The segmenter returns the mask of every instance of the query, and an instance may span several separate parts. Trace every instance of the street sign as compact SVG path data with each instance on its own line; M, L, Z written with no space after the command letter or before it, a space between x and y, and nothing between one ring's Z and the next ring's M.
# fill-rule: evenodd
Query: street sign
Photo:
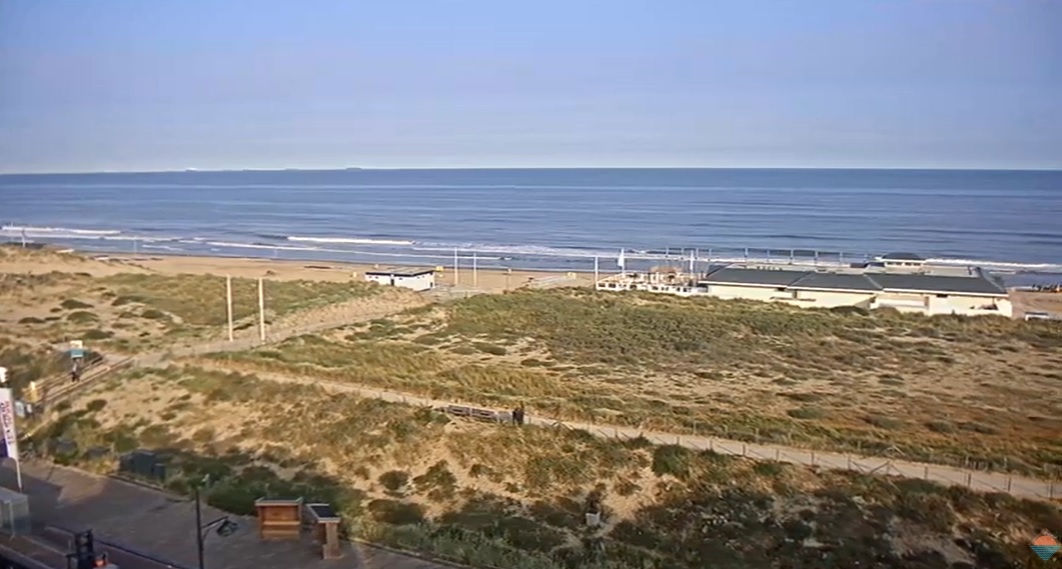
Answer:
M71 358L76 359L83 358L85 353L83 341L79 340L74 340L70 342L70 347L69 351Z

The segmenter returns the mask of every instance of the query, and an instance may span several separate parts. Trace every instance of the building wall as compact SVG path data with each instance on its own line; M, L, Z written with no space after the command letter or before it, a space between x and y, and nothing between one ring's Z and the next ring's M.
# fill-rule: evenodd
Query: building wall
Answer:
M723 299L770 300L787 296L791 297L791 293L784 291L779 291L774 287L762 287L731 285L720 285L710 284L708 287L708 293L712 296Z
M980 296L971 296L950 294L946 297L929 296L929 314L949 314L953 313L964 315L995 314L1010 317L1013 313L1013 306L1007 298L996 298ZM995 306L995 310L987 308Z
M393 286L408 288L417 291L423 291L432 289L435 285L435 278L434 273L426 273L424 274L415 276L385 275L365 275L368 281L375 282L387 286L391 286L393 280Z
M810 307L827 307L869 305L876 295L870 292L825 291L821 290L800 290L796 292L796 299L802 301L798 305Z

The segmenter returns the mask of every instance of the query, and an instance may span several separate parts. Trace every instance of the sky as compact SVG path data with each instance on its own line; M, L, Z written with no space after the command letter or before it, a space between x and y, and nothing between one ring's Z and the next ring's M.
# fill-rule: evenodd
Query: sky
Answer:
M575 0L407 0L388 2L364 0L1 0L0 5L0 172L63 172L265 168L676 167L1062 168L1062 3L1055 0Z

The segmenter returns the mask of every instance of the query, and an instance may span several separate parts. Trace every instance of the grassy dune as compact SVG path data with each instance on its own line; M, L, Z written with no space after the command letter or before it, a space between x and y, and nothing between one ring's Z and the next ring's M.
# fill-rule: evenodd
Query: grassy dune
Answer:
M224 278L204 275L168 275L144 273L123 273L94 277L86 273L51 273L30 275L3 275L0 279L0 298L4 299L3 317L12 322L8 332L51 342L62 341L67 338L81 338L103 350L130 351L168 346L178 341L191 341L219 335L227 322L226 303L226 282ZM378 294L381 288L360 282L267 281L265 287L267 323L292 315ZM257 281L250 279L233 279L233 312L238 331L255 326L258 307Z
M1048 476L1062 465L1062 394L1062 326L1048 322L1022 322L998 318L922 317L879 311L869 315L853 310L807 310L762 303L557 289L478 296L443 306L421 308L397 317L321 337L302 337L259 351L215 356L212 363L252 372L318 377L489 405L510 406L522 402L539 415L707 435L873 453L949 464L978 465Z
M903 568L1006 567L1029 558L1026 533L1062 525L1058 510L1050 505L922 483L754 462L637 440L619 445L598 440L583 432L467 423L422 409L328 393L316 387L265 381L252 376L190 368L131 372L87 394L33 437L38 448L51 448L54 459L102 471L114 471L118 454L137 448L154 448L169 458L169 488L187 493L189 482L209 472L218 483L209 491L209 502L233 512L249 513L255 497L298 495L334 503L356 535L478 564L515 569L695 568L712 567ZM601 511L603 526L587 527L585 512Z

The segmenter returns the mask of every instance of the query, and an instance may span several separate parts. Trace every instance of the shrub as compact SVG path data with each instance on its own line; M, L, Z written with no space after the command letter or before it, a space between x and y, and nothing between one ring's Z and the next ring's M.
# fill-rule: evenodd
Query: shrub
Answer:
M409 483L409 472L395 470L386 472L380 475L378 479L379 483L385 487L389 492L399 492Z
M86 405L86 410L91 413L97 412L103 409L107 406L107 401L104 399L95 399L90 401Z
M407 525L423 523L425 521L423 508L417 504L385 499L376 499L368 502L368 509L374 520L383 523L395 525Z
M71 310L92 308L94 306L88 303L82 302L75 299L68 299L61 302L60 305L63 309Z
M658 476L670 475L683 480L689 477L692 457L692 452L687 448L676 445L663 445L655 448L652 461L652 471Z
M804 420L809 420L820 419L824 417L824 413L821 408L813 406L804 406L794 409L790 409L786 411L787 415L794 418Z
M99 318L95 313L86 311L74 311L66 316L67 321L77 324L84 324L98 322Z
M474 347L480 351L489 354L499 356L503 356L508 353L505 347L493 344L480 342L474 343Z

